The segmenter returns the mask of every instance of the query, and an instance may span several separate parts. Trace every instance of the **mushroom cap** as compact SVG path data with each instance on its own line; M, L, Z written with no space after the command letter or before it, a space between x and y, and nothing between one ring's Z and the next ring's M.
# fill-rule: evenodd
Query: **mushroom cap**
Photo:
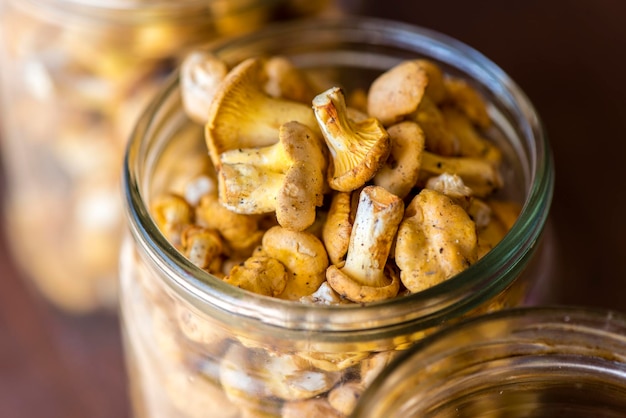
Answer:
M181 65L180 83L181 85L181 96L184 109L189 117L197 123L205 124L206 122L212 100L221 83L228 73L228 67L226 63L211 53L206 51L194 51L185 57Z
M362 303L378 301L388 299L395 297L398 293L400 285L399 275L396 269L389 263L385 268L386 273L385 277L390 279L389 284L382 286L370 286L364 285L347 274L341 269L334 265L329 266L326 272L326 278L328 282L335 291L342 296L356 303Z
M444 82L447 94L444 103L451 104L459 109L469 117L472 122L482 129L488 128L491 124L491 119L487 110L486 103L476 89L470 85L467 81L459 78L445 78Z
M424 66L417 61L404 61L378 76L370 86L368 94L368 115L378 119L385 127L398 122L406 116L416 111L428 86L428 75Z
M285 267L281 262L273 258L264 256L254 256L247 259L243 264L235 266L223 280L231 285L262 295L276 297L284 291L289 277Z
M194 225L189 225L183 229L181 236L181 242L184 254L193 264L202 269L208 269L213 260L221 255L223 251L222 239L216 230Z
M342 266L345 261L345 257L348 250L353 223L354 215L352 196L352 192L337 192L333 194L327 217L322 230L322 238L332 264Z
M196 222L202 226L218 230L220 234L225 241L230 255L247 254L255 247L261 243L261 238L264 232L259 226L260 218L256 216L244 215L229 210L220 203L217 195L213 194L206 194L201 198L198 206L196 206L195 213Z
M296 120L308 126L314 130L318 130L314 115L308 105L288 99L270 97L264 90L263 86L267 80L267 75L264 70L264 60L260 58L249 58L236 65L228 74L222 82L211 103L205 127L205 137L210 156L215 168L219 170L220 161L219 157L224 151L243 148L257 148L273 144L278 141L278 132L281 125L292 120Z
M320 128L328 146L331 156L328 173L328 183L332 189L339 191L352 191L362 186L372 178L388 157L391 145L388 133L376 118L368 118L357 122L349 119L348 112L343 91L336 86L316 96L313 102L313 108Z
M462 207L467 211L473 199L473 191L469 187L465 185L461 177L455 174L443 173L438 176L429 178L426 184L426 188L435 190L447 196Z
M285 178L276 198L276 214L278 222L283 227L298 231L302 231L312 225L316 218L316 207L323 205L327 161L321 145L321 141L313 131L303 124L293 121L282 125L280 129L280 141L293 162L285 174Z
M433 100L426 94L423 98L416 112L410 116L410 120L415 120L423 130L425 135L425 149L438 154L448 156L458 155L459 149L458 139L453 135L448 126L441 110Z
M401 198L406 197L415 185L419 177L419 171L421 163L421 156L424 149L425 140L424 133L417 123L409 121L405 121L394 125L388 128L388 132L391 139L391 149L390 154L385 163L378 171L373 179L374 184L382 187Z
M265 91L272 97L283 98L309 104L315 95L315 89L305 73L299 68L294 66L292 62L285 57L281 56L272 56L267 59L265 63L265 71L267 75L267 81L264 87Z
M440 67L433 61L426 59L420 59L413 61L416 63L423 69L426 74L428 81L425 92L436 104L440 103L444 101L447 95L443 73Z
M395 261L401 272L401 282L412 292L419 292L442 282L466 269L477 260L477 245L476 226L465 210L446 196L434 190L423 189L406 208L405 217L398 230L395 251Z
M495 164L499 164L502 160L502 151L495 144L484 137L480 134L468 116L458 109L451 106L444 106L442 109L443 116L450 131L457 139L459 147L459 155L471 157L483 158Z
M445 157L424 150L422 157L422 161L418 183L425 184L430 177L446 173L455 174L461 177L464 183L472 189L474 195L480 197L487 196L503 186L503 180L498 165L494 164L486 159L474 157Z
M292 300L297 300L316 291L324 280L326 268L328 267L328 257L323 243L314 235L305 231L292 231L280 226L274 226L264 233L262 244L262 250L264 254L280 261L286 268L290 275L286 288L280 297Z
M220 154L221 168L218 173L219 197L222 204L230 210L242 214L257 214L275 212L279 224L286 228L299 231L307 228L315 222L316 214L316 207L322 205L325 183L326 157L321 145L321 141L313 131L304 125L294 121L281 126L279 132L279 140L276 144L258 148L229 150Z

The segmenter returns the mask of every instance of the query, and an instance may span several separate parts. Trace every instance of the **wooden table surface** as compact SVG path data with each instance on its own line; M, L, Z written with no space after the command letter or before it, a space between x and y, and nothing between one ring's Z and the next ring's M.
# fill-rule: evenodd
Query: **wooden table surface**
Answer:
M351 12L403 20L431 28L455 37L476 48L501 66L526 92L538 109L547 128L555 156L557 183L552 216L558 246L556 279L561 286L550 302L603 307L626 311L626 209L626 28L626 2L620 0L507 2L492 0L473 2L457 0L442 2L343 0ZM118 323L114 316L70 317L50 307L28 288L9 255L5 238L0 241L0 418L121 418L130 417Z

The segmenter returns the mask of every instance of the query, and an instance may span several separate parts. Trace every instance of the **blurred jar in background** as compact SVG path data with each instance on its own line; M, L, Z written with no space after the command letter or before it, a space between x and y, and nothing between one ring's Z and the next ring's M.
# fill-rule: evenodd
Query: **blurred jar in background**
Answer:
M72 312L86 312L115 306L117 302L117 263L122 222L119 177L124 146L135 119L144 105L191 45L255 29L267 22L319 13L330 8L328 0L181 0L177 1L109 0L0 0L0 57L2 61L2 149L7 179L6 214L10 245L18 263L40 291L57 306Z

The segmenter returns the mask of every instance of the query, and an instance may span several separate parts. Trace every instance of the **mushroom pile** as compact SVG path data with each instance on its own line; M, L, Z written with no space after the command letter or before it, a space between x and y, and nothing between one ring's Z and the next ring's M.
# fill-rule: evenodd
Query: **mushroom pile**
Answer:
M446 280L474 264L500 241L518 217L520 206L515 202L498 199L494 193L504 187L501 174L502 152L487 135L492 122L483 98L466 80L445 74L433 61L424 59L406 60L378 76L367 89L348 92L337 86L326 87L283 57L249 58L232 67L207 52L194 52L184 63L181 70L182 97L186 113L192 120L205 126L205 138L212 169L188 184L195 197L169 192L152 203L152 214L163 235L194 264L230 284L258 294L306 303L334 304L371 302L422 291Z

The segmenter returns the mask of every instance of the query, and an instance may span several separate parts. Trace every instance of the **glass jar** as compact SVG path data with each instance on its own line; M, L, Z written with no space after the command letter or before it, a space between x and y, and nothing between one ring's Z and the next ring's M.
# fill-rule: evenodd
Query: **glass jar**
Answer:
M2 149L7 180L6 213L10 246L17 260L42 293L57 305L73 313L116 306L118 256L123 224L123 214L119 190L119 176L125 145L136 116L190 46L222 36L229 36L256 29L268 21L321 12L328 2L320 0L305 3L295 0L193 0L148 2L140 0L1 0L0 5L0 59L2 63Z
M616 312L573 307L525 307L492 313L448 328L422 341L403 354L379 376L364 394L354 412L352 418L465 417L624 417L626 413L626 316Z
M425 291L380 302L335 306L305 304L257 295L228 284L194 266L165 239L150 215L150 204L164 191L182 192L183 185L205 171L208 157L202 126L192 123L183 111L178 78L173 78L140 118L129 143L124 175L129 231L121 256L121 311L135 417L209 416L218 409L221 417L272 417L315 416L343 416L349 413L354 398L396 353L405 349L443 325L463 317L525 303L538 272L546 269L540 238L546 221L553 189L553 170L549 147L535 110L520 89L494 64L470 47L440 34L402 23L363 18L345 18L291 23L269 27L250 35L212 44L210 50L231 65L255 55L283 55L315 77L330 79L348 88L368 87L373 78L402 60L424 56L440 64L447 73L469 80L487 99L496 128L492 135L506 154L507 165L503 173L509 185L508 196L525 204L517 221L506 237L487 255L459 275Z

